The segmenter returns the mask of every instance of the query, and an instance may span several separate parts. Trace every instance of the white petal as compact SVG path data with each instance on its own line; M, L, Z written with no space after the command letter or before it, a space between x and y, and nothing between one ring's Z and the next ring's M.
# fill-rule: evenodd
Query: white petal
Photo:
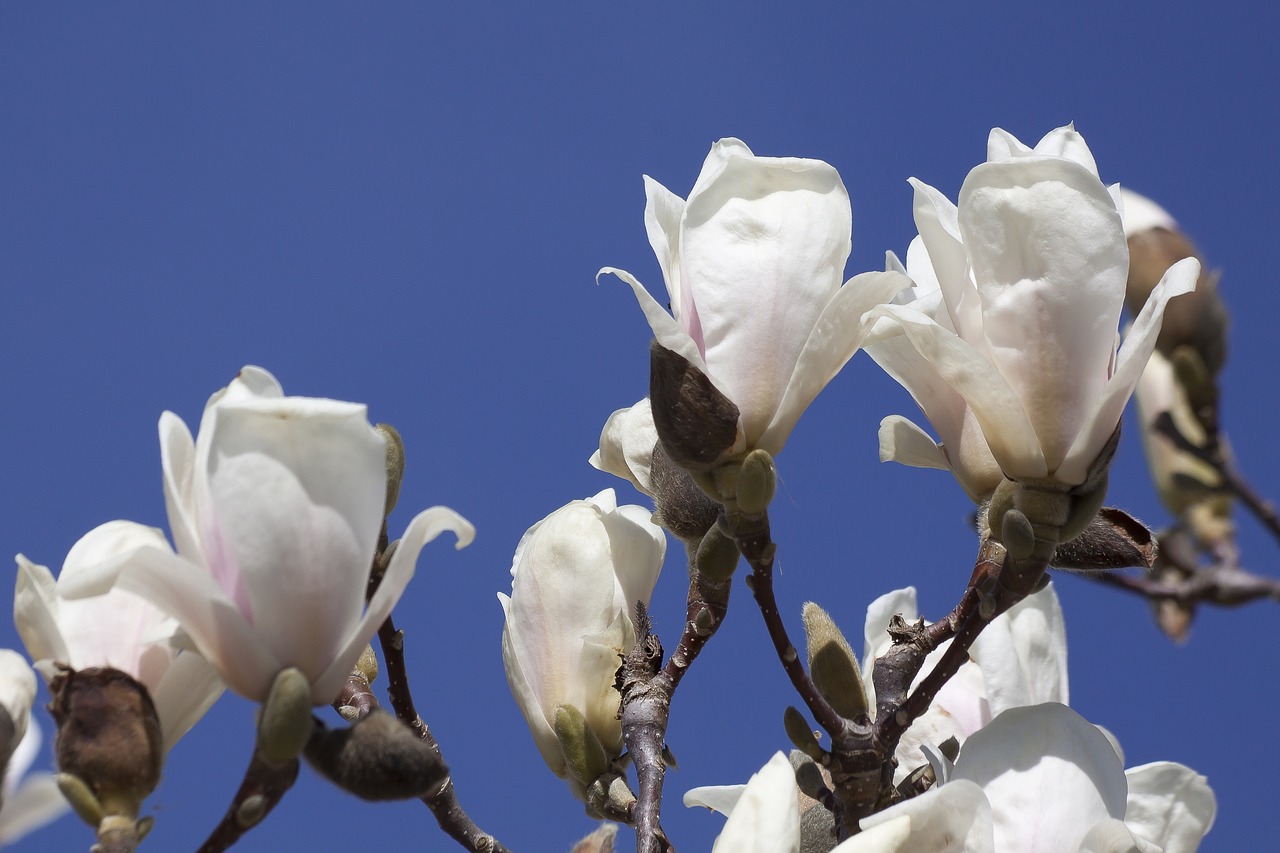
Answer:
M959 222L983 309L983 325L989 357L1016 393L1036 432L1049 471L1057 471L1106 384L1128 273L1128 250L1113 200L1094 174L1071 160L1029 157L979 165L969 173L960 193ZM993 447L997 459L1004 463L1000 452Z
M286 666L296 666L314 682L332 661L363 610L367 578L382 521L386 487L384 439L369 425L365 406L318 398L256 398L218 402L212 427L200 433L198 445L208 446L207 470L197 473L197 483L207 482L208 504L200 509L201 542L209 571L254 627L257 634Z
M1088 828L1109 817L1123 818L1127 785L1120 762L1107 740L1097 729L1064 705L1051 703L1007 710L965 742L955 764L955 779L968 779L981 786L993 808L997 849L1030 853L1077 850Z
M658 441L657 431L653 421L650 401L645 397L630 408L617 410L611 414L601 432L599 448L591 457L590 464L599 469L613 474L629 481L644 494L651 495L650 472L653 452Z
M1084 167L1097 178L1100 174L1093 156L1084 139L1075 129L1072 123L1049 132L1034 148L1034 154L1065 158Z
M893 461L907 466L949 470L947 459L940 446L922 429L914 423L899 415L892 415L882 419L878 433L879 443L879 457L881 462Z
M729 816L747 788L745 784L723 786L704 786L691 789L683 795L683 804L687 807L702 807Z
M1172 231L1179 229L1176 220L1164 209L1150 199L1131 190L1122 187L1120 191L1123 202L1122 216L1126 237L1156 228L1161 228Z
M684 213L685 201L657 182L646 176L644 180L646 193L645 224L651 246L658 260L666 285L673 315L697 342L701 341L701 332L697 325L697 313L687 289L681 286L680 273L680 223Z
M188 651L177 655L156 687L150 691L159 719L166 753L188 731L192 728L222 694L224 686L214 667L197 653Z
M778 751L762 769L752 776L712 848L712 853L798 853L800 844L800 827L798 805L798 792L793 768L785 755Z
M1153 847L1142 842L1133 835L1124 822L1113 818L1108 818L1090 827L1081 841L1078 849L1079 853L1161 853L1158 847Z
M1065 483L1082 483L1098 453L1110 438L1154 348L1162 323L1165 307L1169 299L1194 290L1200 274L1200 262L1194 258L1186 258L1177 262L1166 271L1160 282L1152 292L1131 327L1117 355L1114 372L1090 410L1090 417L1084 424L1056 476Z
M312 698L315 705L329 704L337 694L359 656L399 600L416 570L417 561L422 548L447 530L457 536L456 549L464 548L474 540L475 529L472 524L448 507L435 506L421 512L411 520L377 589L360 619L345 637L326 668L312 683Z
M70 806L60 792L52 774L48 773L34 773L26 776L13 793L6 797L0 815L0 845L12 843L34 830L58 818L70 810Z
M66 598L101 595L115 586L144 598L177 620L200 652L217 670L230 689L254 701L264 700L274 678L285 666L256 634L251 626L206 570L166 550L145 547L96 565L59 589Z
M166 411L160 416L159 431L165 500L170 529L177 552L189 560L202 564L204 560L200 547L194 500L195 443L186 425L176 414Z
M961 779L939 787L862 820L860 825L869 832L906 816L910 818L909 844L884 848L888 850L919 851L933 853L992 853L996 850L1011 851L1019 848L1006 848L995 845L993 838L993 807L977 784ZM872 846L867 848L853 847L855 851L883 849Z
M1068 703L1067 668L1067 649L1064 620L1056 592L1051 582L1046 588L1027 598L998 618L979 635L970 652L981 668L992 715L996 716L1010 708L1054 702Z
M914 845L911 834L912 824L911 815L903 814L861 832L838 845L831 853L910 853L909 844Z
M688 200L681 232L681 280L697 307L708 368L718 388L739 407L747 442L753 446L774 418L799 357L816 322L843 280L843 269L850 250L851 213L847 193L835 169L823 161L745 156L744 150L730 152L711 170L705 168Z
M1020 141L1011 133L1001 128L993 128L989 134L987 152L987 162L995 162L1023 156L1027 156L1033 153L1032 149Z
M914 191L914 219L934 277L937 282L945 304L950 323L943 324L973 344L981 340L983 319L977 293L969 279L968 260L959 225L957 207L938 190L915 179L909 179ZM908 252L908 271L917 274L922 261Z
M69 662L69 655L58 624L59 599L52 574L47 567L33 563L20 554L16 557L18 568L14 607L14 623L33 661L58 661Z
M864 627L864 651L862 664L865 673L869 673L875 658L884 654L893 645L886 630L894 614L900 614L906 622L910 623L918 619L917 602L917 591L912 585L880 596L868 606ZM866 686L870 687L871 683L868 678Z
M1015 478L1043 478L1048 472L1037 436L1018 396L998 370L976 349L954 334L944 329L925 315L909 306L883 305L868 314L870 322L881 317L896 323L916 350L941 379L965 400L977 421L993 456L1007 476Z
M1124 821L1135 834L1163 848L1164 853L1193 853L1214 823L1217 808L1216 799L1205 778L1185 766L1171 762L1156 762L1127 770L1128 796Z
M802 413L859 348L865 328L861 322L863 316L874 306L888 301L903 290L911 287L911 281L904 274L893 272L868 272L855 277L838 290L817 319L799 355L781 400L768 426L754 445L777 455Z
M609 536L615 574L622 589L628 615L634 613L635 602L642 602L647 606L660 573L665 556L667 541L664 529L651 521L652 513L643 507L625 504L602 518Z

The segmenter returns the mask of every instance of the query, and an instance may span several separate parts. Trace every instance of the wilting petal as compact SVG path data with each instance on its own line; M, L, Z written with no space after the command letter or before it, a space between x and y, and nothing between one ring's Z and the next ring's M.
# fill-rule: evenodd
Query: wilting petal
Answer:
M965 742L955 764L954 780L967 779L981 786L992 806L997 850L1024 853L1077 850L1089 827L1108 818L1124 818L1126 783L1120 760L1105 737L1097 729L1064 705L1050 703L1031 707L1007 710Z
M800 831L797 789L794 770L784 754L778 751L762 769L752 776L712 848L712 853L799 853Z
M1134 834L1162 848L1164 853L1193 853L1213 825L1216 815L1216 799L1205 778L1185 766L1171 762L1156 762L1127 770L1128 796L1124 820Z
M704 786L691 789L683 795L683 804L687 807L703 807L726 816L730 815L745 791L747 786L743 784L722 786Z
M456 550L465 547L474 539L475 529L468 521L449 508L438 506L423 511L412 519L399 543L381 580L362 617L352 628L328 666L312 683L312 698L315 705L328 704L336 696L359 656L400 598L416 570L416 563L422 548L447 530L457 537Z
M39 751L42 735L39 724L33 719L13 753L4 780L3 808L0 808L0 845L8 844L19 839L31 831L52 821L68 811L70 807L60 791L51 773L27 773Z
M902 416L894 415L882 419L879 432L879 456L881 462L892 461L914 467L945 469L949 468L946 456L941 447L918 426Z
M166 411L160 416L159 431L165 500L170 529L177 552L189 560L202 564L204 559L200 549L194 498L195 444L186 424L174 413Z

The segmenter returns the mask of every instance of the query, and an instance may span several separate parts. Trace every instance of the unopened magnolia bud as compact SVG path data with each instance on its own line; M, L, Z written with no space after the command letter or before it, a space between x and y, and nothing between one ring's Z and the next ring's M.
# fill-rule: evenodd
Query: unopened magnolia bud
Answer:
M258 727L258 752L270 765L279 766L296 759L302 752L312 733L311 700L310 682L300 670L291 667L280 672L276 677L262 707Z
M1031 523L1023 513L1016 509L1010 508L1002 515L998 540L1013 559L1022 560L1030 558L1035 548L1035 532Z
M375 681L379 673L379 667L376 655L371 645L366 645L355 665L355 670L359 672L364 679L371 684Z
M385 438L386 448L385 462L387 478L387 485L384 515L389 515L397 503L405 468L405 453L403 441L397 430L389 424L379 423L374 428Z
M738 433L739 411L736 405L719 391L703 373L681 356L664 348L654 341L651 346L650 391L653 419L659 437L672 461L688 470L704 470L736 445Z
M58 725L55 747L56 760L60 771L82 782L93 796L102 815L126 815L134 819L143 800L158 784L164 753L158 716L146 688L126 673L110 668L94 668L79 670L63 669L49 684L53 700L49 708ZM87 813L95 811L87 798L83 804Z
M698 545L695 557L695 566L702 575L712 581L725 581L732 577L740 561L740 552L735 541L717 525L709 529Z
M736 503L739 511L751 515L758 515L764 513L774 497L777 477L773 459L769 453L762 449L756 449L747 455L741 464L737 485Z
M814 685L835 711L848 720L866 716L869 708L865 690L857 660L849 644L828 613L815 603L809 602L802 607L811 675Z
M588 725L582 712L573 705L563 704L556 707L553 714L553 729L562 749L568 770L579 783L586 786L605 774L609 763L604 747L595 733Z
M318 723L303 755L313 768L345 790L365 800L382 801L421 798L438 788L448 777L448 769L437 753L406 725L384 710L376 709L365 718L349 728L330 731Z
M570 853L615 853L615 841L618 830L618 825L614 823L602 823L597 829L577 842L570 851Z

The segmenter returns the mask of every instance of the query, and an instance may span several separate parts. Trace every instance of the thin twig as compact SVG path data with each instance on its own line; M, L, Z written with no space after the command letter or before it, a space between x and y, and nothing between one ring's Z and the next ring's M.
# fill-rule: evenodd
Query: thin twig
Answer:
M296 780L300 764L296 758L281 765L275 765L262 758L256 748L241 785L223 819L196 853L220 853L230 848L247 832L259 823L278 803Z

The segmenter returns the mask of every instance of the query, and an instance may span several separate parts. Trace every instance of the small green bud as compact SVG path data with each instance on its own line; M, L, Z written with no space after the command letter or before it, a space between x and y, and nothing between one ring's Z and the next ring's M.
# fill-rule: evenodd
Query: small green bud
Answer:
M78 777L70 773L62 772L55 775L56 784L64 797L79 817L86 823L96 829L100 824L104 816L102 806L88 784Z
M236 824L243 829L248 829L254 826L264 818L268 811L266 798L262 795L254 794L246 798L236 809L235 818Z
M848 642L828 613L815 603L809 602L804 605L803 616L807 641L811 677L818 690L837 712L848 720L866 716L869 711L865 688L857 661Z
M587 786L606 773L609 763L604 747L595 733L587 724L584 716L578 708L569 704L560 704L553 712L553 729L559 741L569 771L580 784Z
M366 645L355 665L355 669L365 680L371 684L375 681L379 673L379 667L377 658L371 645Z
M803 753L816 761L823 760L825 753L818 741L812 728L801 712L792 706L788 706L784 713L784 727L789 740Z
M1021 560L1030 558L1035 548L1035 532L1031 523L1023 513L1016 509L1010 509L1004 513L1002 520L999 540L1013 559Z
M719 525L714 525L706 532L698 546L695 558L695 566L702 575L713 581L725 581L732 577L740 561L740 553L734 540L723 532Z
M405 451L403 441L397 430L389 424L379 423L374 428L385 438L386 448L385 464L387 477L387 486L384 515L389 515L397 503L405 468Z
M773 458L766 450L757 449L750 452L740 465L737 486L737 503L739 511L752 515L759 515L765 512L775 495L777 476Z
M307 678L299 669L291 667L280 672L276 677L261 710L258 726L258 753L270 764L278 767L296 759L302 752L313 730L311 711L311 687Z
M138 843L144 840L149 833L154 828L155 820L153 816L145 816L137 821L135 825L135 832Z

